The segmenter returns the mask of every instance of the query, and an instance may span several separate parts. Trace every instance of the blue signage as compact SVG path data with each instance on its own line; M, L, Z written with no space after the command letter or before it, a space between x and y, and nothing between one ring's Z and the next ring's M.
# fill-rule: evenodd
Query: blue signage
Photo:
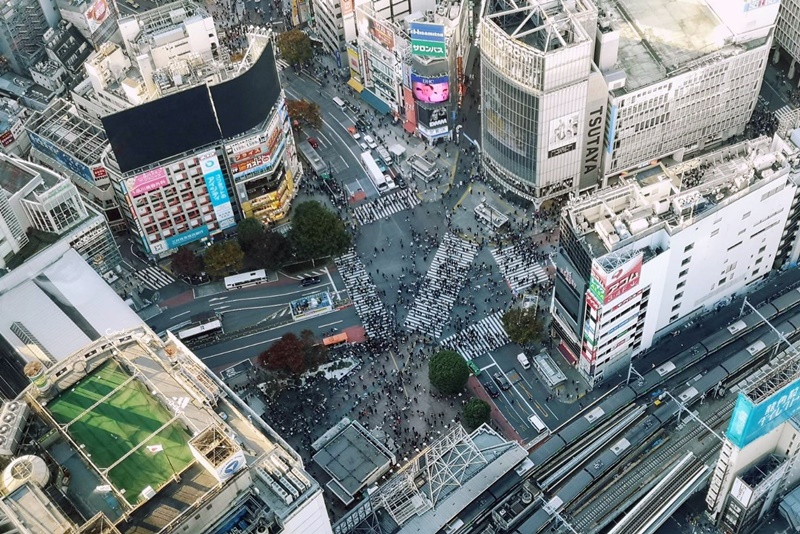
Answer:
M412 40L416 40L423 41L443 43L445 42L445 30L443 25L439 24L435 24L415 22L411 22L409 25L409 33Z
M203 171L204 180L215 215L221 229L232 227L235 223L232 206L230 200L227 189L226 182L220 167L218 157L212 153L209 156L200 158Z
M86 180L93 183L95 182L94 176L89 166L79 161L72 156L60 150L57 146L33 132L29 131L28 132L31 143L35 148L49 157L55 160L74 173Z
M166 238L167 246L171 249L177 248L184 245L209 236L209 232L207 226L204 225L197 228Z
M612 155L613 149L613 144L614 142L616 125L618 110L617 106L613 106L610 108L609 119L609 126L607 135L606 139L607 153Z
M756 405L742 393L740 392L736 402L726 434L729 440L738 447L742 448L756 439L768 433L793 416L800 412L800 380L796 380Z
M342 68L341 54L339 49L336 49L335 52L335 56L337 63L338 68Z

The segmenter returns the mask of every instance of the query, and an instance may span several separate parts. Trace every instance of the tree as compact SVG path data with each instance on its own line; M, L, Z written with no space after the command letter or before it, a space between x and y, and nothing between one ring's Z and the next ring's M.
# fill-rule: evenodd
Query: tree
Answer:
M264 225L259 220L252 218L245 218L237 225L237 236L238 242L242 250L246 253L260 240L261 240L268 231Z
M465 422L469 428L474 429L490 420L491 410L490 405L486 402L478 398L474 398L467 402L464 408L464 418Z
M292 257L292 247L288 238L280 233L271 231L266 231L260 240L253 243L246 254L249 260L254 264L269 270L277 270L287 264Z
M203 257L197 255L191 250L185 247L180 247L171 258L171 266L174 273L182 277L199 275L203 270Z
M543 334L543 327L540 321L536 318L535 313L531 310L525 310L517 308L513 308L503 315L502 322L510 340L521 345L526 345L534 342L540 340Z
M302 31L298 29L294 29L282 33L277 36L277 44L282 57L289 65L294 66L300 65L309 62L313 57L313 46L309 37Z
M316 339L313 332L310 330L306 329L301 332L301 340L305 348L304 353L306 365L307 369L313 369L326 362L327 358L327 347Z
M287 110L292 120L302 123L308 124L317 129L321 128L323 123L320 111L320 107L317 103L306 100L298 100L286 99Z
M448 350L442 350L431 357L429 361L429 379L432 385L439 391L444 394L455 394L463 391L469 376L469 369L464 359L456 352Z
M294 209L292 220L292 228L289 233L289 239L299 259L313 259L339 255L345 252L351 245L351 238L345 228L343 221L334 213L315 201L307 201L297 205Z
M302 340L292 333L288 333L284 335L268 349L260 354L258 358L259 364L265 368L270 370L289 373L295 376L301 375L306 369L305 352L306 348Z
M225 276L231 273L241 270L243 265L244 255L237 241L231 240L227 240L222 242L216 243L207 249L204 257L206 270L209 275L217 277Z

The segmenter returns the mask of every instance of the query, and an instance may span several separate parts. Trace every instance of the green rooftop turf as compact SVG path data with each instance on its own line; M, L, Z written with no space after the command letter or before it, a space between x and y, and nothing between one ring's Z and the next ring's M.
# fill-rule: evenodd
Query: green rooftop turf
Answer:
M131 377L115 360L109 360L75 386L51 402L48 407L54 418L60 424L72 423L67 430L77 444L85 446L84 450L99 469L108 468L141 443L140 447L107 473L112 484L123 493L130 504L136 504L143 489L150 485L156 491L173 476L173 470L179 472L194 460L187 444L190 435L180 423L174 422L148 440L148 436L155 432L171 419L172 415L147 389L143 382L132 380L82 416L84 412ZM162 445L164 450L154 454L147 450L147 445Z

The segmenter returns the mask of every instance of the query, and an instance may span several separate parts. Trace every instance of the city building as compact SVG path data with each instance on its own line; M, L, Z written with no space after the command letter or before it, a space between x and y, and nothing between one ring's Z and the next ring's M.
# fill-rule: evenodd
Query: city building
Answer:
M59 63L46 58L30 68L29 71L32 78L35 83L43 87L57 96L63 95L66 91L67 73L66 69Z
M118 28L117 24L118 16L116 3L109 0L54 0L63 20L72 24L89 43L95 48L110 40L118 40Z
M121 261L118 249L105 219L90 206L85 204L74 184L68 179L41 165L0 154L0 268L4 270L14 269L54 242L63 241L73 247L99 274L105 274L115 269Z
M455 425L398 470L386 481L371 491L333 527L334 534L347 534L359 532L381 532L385 534L455 532L464 532L463 527L485 517L497 500L523 484L523 478L533 466L524 447L513 441L506 440L486 424L468 434L459 423ZM532 506L533 496L528 494L528 505Z
M757 102L772 43L774 27L779 6L777 2L742 2L742 9L732 9L729 0L702 0L689 8L675 10L670 2L653 2L638 0L596 0L602 15L599 20L597 63L605 77L609 90L605 147L604 175L616 175L651 161L669 157L678 161L743 133Z
M15 99L0 97L0 151L6 154L19 157L26 155L30 149L30 142L24 125L30 111L20 105Z
M253 28L248 35L249 47L243 59L236 64L198 58L198 68L182 75L182 62L171 63L169 78L149 77L165 82L155 87L160 98L150 98L150 90L142 80L125 77L119 85L127 96L141 97L141 104L101 118L121 174L118 178L112 177L117 198L136 244L145 255L162 257L190 242L210 239L235 225L238 218L253 217L269 224L284 218L296 193L295 180L302 176L279 78L269 31ZM226 69L217 73L225 80L213 84L201 77L201 66L218 63ZM126 57L117 49L110 56ZM103 67L103 76L112 69ZM139 68L146 64L139 60Z
M798 186L800 179L796 146L777 137L745 141L669 167L657 162L625 177L618 185L584 199L573 199L562 211L560 230L560 250L554 259L557 271L551 310L556 334L561 340L560 351L591 385L627 368L631 357L650 347L658 339L737 294L745 292L774 269L787 267L797 262Z
M769 367L761 368L737 384L738 396L709 485L706 497L707 514L724 531L733 534L743 534L754 531L756 526L800 480L800 419L798 415L798 390L800 386L800 359L794 349L788 349L771 360Z
M778 13L778 17L775 32L775 43L777 46L775 51L774 60L778 61L782 50L790 57L790 65L789 78L793 78L796 71L796 64L800 56L800 1L796 0L781 0L778 2L772 1L771 3L779 3L780 7Z
M0 454L6 461L4 490L0 508L7 522L21 534L96 532L123 534L183 532L211 533L250 532L281 534L328 534L332 532L320 485L305 471L301 458L270 426L170 333L164 342L142 324L118 331L109 331L50 366L33 360L24 368L31 385L1 408L7 424L1 428Z
M35 113L27 122L26 126L32 149L30 155L31 160L44 164L70 179L77 187L85 201L96 207L104 216L109 225L114 232L124 231L126 227L125 221L121 213L112 184L112 175L118 176L119 172L104 130L100 127L79 116L70 103L62 99L56 99L43 111Z
M45 46L47 57L62 68L64 73L64 84L66 89L70 90L85 77L84 63L94 50L90 44L72 23L62 20L56 28L49 29L44 36ZM56 82L50 82L51 86Z
M608 90L601 75L593 66L594 37L598 14L593 2L586 0L559 2L536 0L519 7L515 2L498 1L484 2L479 33L481 60L481 155L485 174L505 189L538 204L547 199L596 187Z
M41 60L45 54L44 44L42 37L50 27L54 27L58 23L59 15L53 3L45 0L4 0L0 6L0 53L8 62L9 67L17 74L26 75L29 69Z
M343 2L331 0L313 0L312 4L314 15L314 29L318 38L327 52L341 56L346 49L346 44L355 40L356 36L354 9L354 0L347 0Z

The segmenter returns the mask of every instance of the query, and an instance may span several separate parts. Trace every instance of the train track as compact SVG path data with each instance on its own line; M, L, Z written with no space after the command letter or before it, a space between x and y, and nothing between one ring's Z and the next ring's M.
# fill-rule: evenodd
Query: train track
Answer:
M644 459L638 462L615 480L613 478L615 471L610 472L596 483L595 487L609 489L598 498L595 494L592 499L587 499L576 509L566 512L571 518L570 525L579 532L590 532L599 526L610 512L617 512L621 504L639 490L644 489L661 473L660 467L669 464L671 459L678 454L684 452L690 443L705 436L708 432L706 428L692 419L688 424L692 425L691 429L678 438L669 440ZM726 402L709 416L705 421L709 427L714 428L727 420L736 399ZM699 458L705 462L715 453L718 447L714 446ZM646 479L642 479L642 473L651 473Z

